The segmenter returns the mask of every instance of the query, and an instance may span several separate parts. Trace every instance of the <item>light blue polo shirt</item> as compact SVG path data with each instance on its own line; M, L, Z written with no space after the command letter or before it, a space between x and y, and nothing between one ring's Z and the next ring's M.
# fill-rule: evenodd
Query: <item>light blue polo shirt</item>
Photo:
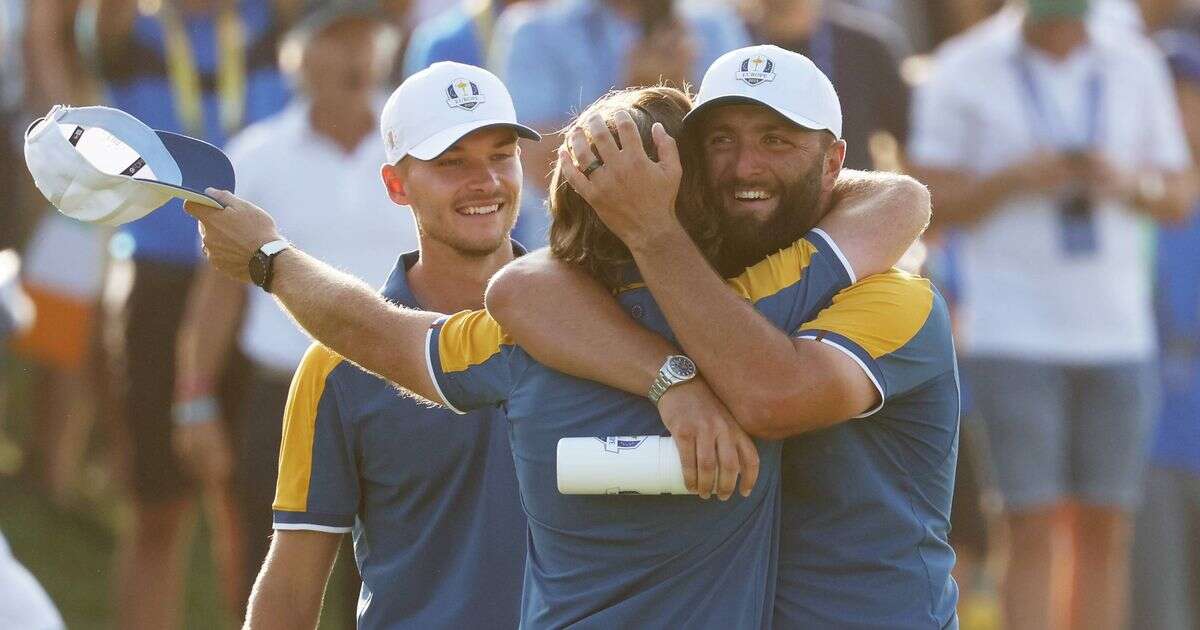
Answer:
M601 0L565 0L558 2L514 7L505 12L496 27L493 44L495 70L511 92L519 119L548 129L557 127L611 89L626 87L622 83L628 52L640 37L640 25L622 18ZM750 44L750 38L741 20L732 8L716 3L675 2L676 9L684 18L694 37L697 48L691 79L698 84L710 64L724 53Z

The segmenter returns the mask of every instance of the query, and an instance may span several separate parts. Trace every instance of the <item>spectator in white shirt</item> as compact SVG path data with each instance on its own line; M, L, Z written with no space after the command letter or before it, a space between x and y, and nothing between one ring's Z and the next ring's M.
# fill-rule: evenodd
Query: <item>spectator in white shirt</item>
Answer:
M1137 501L1144 440L1156 407L1155 342L1147 245L1153 220L1179 220L1189 213L1194 188L1189 157L1167 68L1151 44L1131 29L1098 27L1087 22L1088 0L1028 0L1027 6L1000 15L947 44L937 55L933 76L917 94L910 158L933 192L936 221L963 229L963 336L959 339L967 376L984 423L1010 536L1002 602L1008 628L1051 628L1061 616L1053 608L1051 568L1064 561L1062 539L1074 546L1070 616L1073 628L1116 628L1124 619L1131 509Z
M280 58L286 70L290 66L302 94L284 111L248 128L232 140L227 150L237 173L237 190L244 198L277 210L276 219L298 246L314 251L341 269L381 286L401 252L417 248L416 227L411 213L394 205L380 184L380 166L386 162L384 144L375 127L383 101L382 84L396 58L399 38L392 26L373 14L334 9L311 16L285 41ZM228 280L206 268L192 293L181 333L177 377L175 446L199 478L234 478L243 531L243 576L249 585L261 566L269 541L283 413L292 374L311 342L287 318L266 291ZM229 440L210 391L235 339L252 366L242 414L233 422L239 439Z

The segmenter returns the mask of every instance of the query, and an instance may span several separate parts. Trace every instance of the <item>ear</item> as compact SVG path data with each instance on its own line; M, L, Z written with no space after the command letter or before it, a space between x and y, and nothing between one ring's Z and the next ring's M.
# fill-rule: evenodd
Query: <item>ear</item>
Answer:
M381 176L390 199L395 203L399 205L410 205L410 199L403 173L404 169L398 164L384 164L381 168Z
M843 166L846 153L846 142L840 139L833 142L825 151L822 181L822 186L824 190L832 190Z

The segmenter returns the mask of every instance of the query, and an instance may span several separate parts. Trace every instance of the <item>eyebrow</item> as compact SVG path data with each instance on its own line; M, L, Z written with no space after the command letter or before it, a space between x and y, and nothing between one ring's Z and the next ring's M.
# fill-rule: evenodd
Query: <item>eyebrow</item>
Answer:
M498 141L493 144L492 149L499 148L514 144L516 144L519 138L514 132L511 137L507 137ZM455 152L460 152L464 150L457 142L445 150L441 155L443 155Z

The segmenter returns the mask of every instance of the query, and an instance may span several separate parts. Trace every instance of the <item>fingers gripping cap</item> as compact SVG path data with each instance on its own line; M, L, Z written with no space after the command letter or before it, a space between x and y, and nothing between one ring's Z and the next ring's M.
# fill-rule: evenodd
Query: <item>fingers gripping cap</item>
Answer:
M47 115L31 124L25 134L24 149L27 166L39 191L63 214L85 222L118 225L142 218L175 197L217 207L222 205L202 192L207 186L233 191L235 180L232 165L223 152L208 143L174 133L153 130L129 114L113 108L54 106Z
M699 112L726 104L754 104L768 107L801 127L814 130L828 130L840 139L842 134L842 113L837 93L827 76L806 56L771 45L758 45L734 50L719 57L706 72L696 99L696 106L685 118L685 123L696 118Z
M454 62L438 62L409 77L389 97L381 115L381 129L389 162L394 163L408 155L424 160L433 159L464 136L480 128L499 125L513 128L520 137L539 140L541 136L534 130L518 123L510 94L497 76L482 68Z

